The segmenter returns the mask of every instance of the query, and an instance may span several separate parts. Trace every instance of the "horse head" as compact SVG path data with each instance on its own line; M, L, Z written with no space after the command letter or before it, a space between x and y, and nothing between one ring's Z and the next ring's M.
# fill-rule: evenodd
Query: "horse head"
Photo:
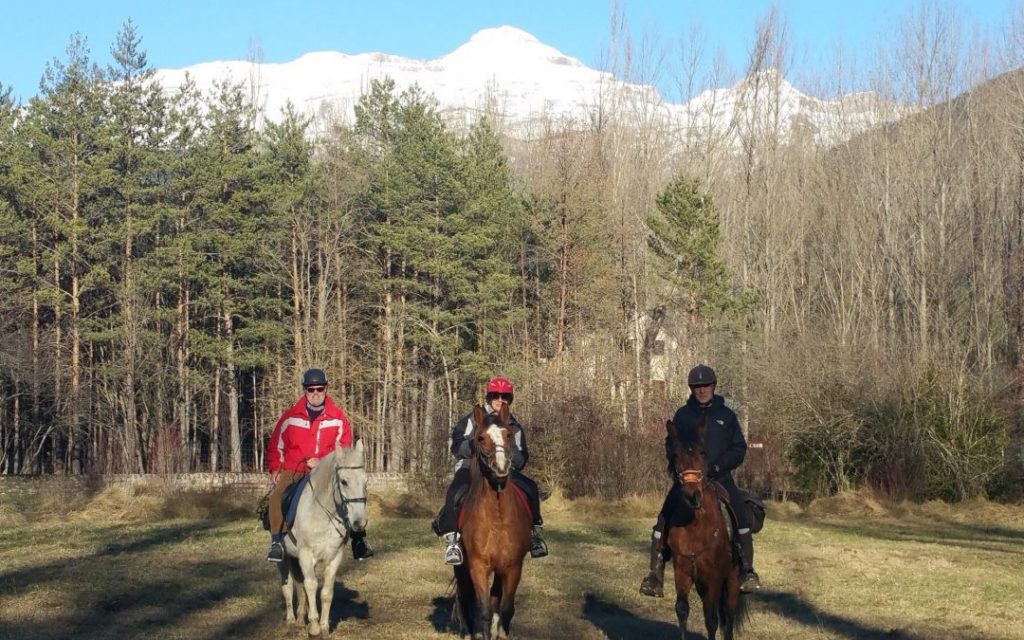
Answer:
M360 438L353 447L336 449L333 457L335 462L332 479L334 500L337 511L347 529L351 531L364 531L368 520L366 496L367 475L365 469L365 452Z
M473 410L473 421L476 426L472 435L475 450L482 469L487 473L498 486L502 487L507 480L511 470L511 462L509 454L510 446L510 430L508 425L510 413L507 405L503 405L499 413L488 413L478 404Z
M700 509L703 502L703 490L706 481L705 477L706 459L703 438L706 421L702 416L698 421L694 429L677 428L671 420L666 422L666 428L672 444L672 453L673 471L682 486L682 492L690 507L696 510Z

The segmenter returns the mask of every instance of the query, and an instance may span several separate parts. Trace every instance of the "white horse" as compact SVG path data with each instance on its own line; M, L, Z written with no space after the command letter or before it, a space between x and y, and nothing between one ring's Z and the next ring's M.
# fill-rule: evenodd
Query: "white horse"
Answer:
M366 492L367 476L364 467L364 450L361 440L357 440L353 448L338 448L320 460L310 474L308 484L299 498L294 524L285 539L285 561L278 564L287 620L290 624L297 620L293 607L293 595L297 596L297 612L300 619L308 610L308 636L329 632L329 617L336 577L350 533L364 530L367 523ZM316 594L320 586L320 609L318 614ZM295 590L296 583L301 583L302 589Z

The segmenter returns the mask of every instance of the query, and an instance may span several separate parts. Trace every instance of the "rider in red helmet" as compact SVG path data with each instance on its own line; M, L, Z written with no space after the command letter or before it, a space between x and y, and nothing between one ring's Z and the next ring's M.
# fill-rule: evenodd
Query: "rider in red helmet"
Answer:
M470 480L469 459L473 456L471 435L476 427L471 412L453 425L450 440L450 449L456 460L455 472L446 494L445 502L433 524L434 533L443 537L446 543L444 558L445 564L460 565L464 561L463 552L459 543L458 522L458 508ZM534 519L531 534L531 557L538 558L549 554L542 536L542 522L538 487L534 481L521 472L530 457L523 429L519 422L510 413L509 424L511 432L511 449L510 456L513 469L511 480L526 494ZM511 405L514 397L513 385L506 376L495 376L488 381L485 390L485 409L488 414L499 413L503 405Z

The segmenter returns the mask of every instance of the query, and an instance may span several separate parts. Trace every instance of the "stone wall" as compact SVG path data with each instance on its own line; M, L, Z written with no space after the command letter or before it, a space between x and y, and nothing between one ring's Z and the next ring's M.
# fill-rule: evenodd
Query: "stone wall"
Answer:
M269 475L265 473L192 473L188 474L116 474L108 476L0 476L0 497L19 494L40 494L61 495L100 490L113 485L131 490L146 487L168 488L184 490L201 491L230 487L259 493L269 489ZM408 475L400 473L369 473L368 478L368 490L376 492L405 492L408 488Z

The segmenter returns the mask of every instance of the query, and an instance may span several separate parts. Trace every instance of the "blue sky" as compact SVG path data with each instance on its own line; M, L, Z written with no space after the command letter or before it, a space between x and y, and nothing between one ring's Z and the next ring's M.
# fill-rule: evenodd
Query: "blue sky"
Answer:
M152 67L175 68L216 59L247 59L253 41L259 44L264 62L287 62L308 51L333 50L351 54L378 51L422 59L434 58L455 49L479 29L507 24L524 29L551 46L596 68L606 59L611 9L608 0L174 0L159 3L148 0L21 0L4 4L0 21L0 82L24 100L35 94L47 61L63 57L71 33L80 32L87 38L94 60L104 66L110 61L109 50L122 23L130 17L138 26ZM624 12L634 38L646 32L666 46L683 38L693 25L699 25L710 51L720 50L732 69L741 68L753 38L755 24L775 3L788 26L796 72L806 71L829 55L839 41L850 51L867 51L880 34L921 3L917 0L706 0L619 0L618 9ZM941 3L989 30L1005 25L1018 0L948 0Z

